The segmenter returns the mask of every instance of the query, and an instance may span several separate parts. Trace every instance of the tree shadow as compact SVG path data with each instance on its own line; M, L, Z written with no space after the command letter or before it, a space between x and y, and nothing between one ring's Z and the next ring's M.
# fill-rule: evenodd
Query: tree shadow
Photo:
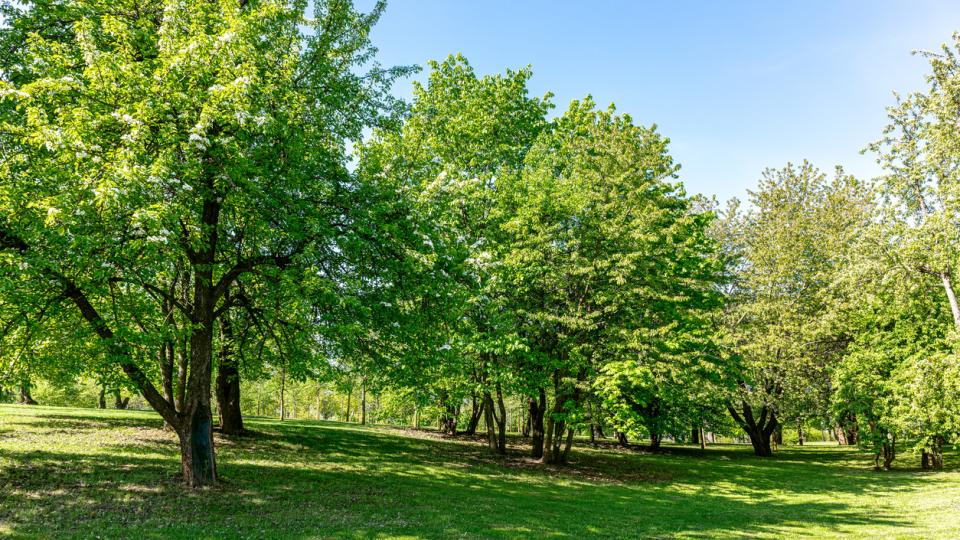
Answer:
M0 447L0 493L0 535L6 530L14 537L166 537L287 538L329 537L372 538L396 535L431 537L686 537L797 536L814 526L848 534L860 527L881 528L892 535L916 530L908 515L885 515L849 501L854 497L915 489L922 476L903 474L885 475L847 467L841 454L811 452L810 457L760 460L731 447L700 455L683 450L668 456L606 452L578 445L568 469L516 465L526 459L516 450L506 459L491 457L480 444L470 441L401 437L388 428L360 428L350 424L252 421L252 436L217 438L220 472L225 481L213 489L185 492L174 478L179 465L172 434L160 430L136 444L107 438L96 448L63 449L47 440L25 442L23 448ZM146 428L139 420L119 419L112 427ZM63 420L65 416L40 417L36 427Z

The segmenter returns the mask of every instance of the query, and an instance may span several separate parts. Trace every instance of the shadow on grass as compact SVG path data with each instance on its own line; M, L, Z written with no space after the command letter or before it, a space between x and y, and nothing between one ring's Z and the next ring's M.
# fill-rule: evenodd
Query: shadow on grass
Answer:
M173 477L179 465L172 434L155 429L160 435L130 444L105 441L96 449L61 450L56 444L0 450L0 496L0 533L5 525L14 537L120 537L137 538L282 537L287 538L330 537L371 538L393 535L436 537L584 537L796 535L813 523L837 531L859 526L911 527L909 520L887 516L842 501L844 496L912 489L916 479L913 475L883 475L843 466L844 454L810 452L811 462L800 459L757 460L737 449L724 449L702 455L681 450L668 456L605 452L579 447L569 469L518 466L526 460L517 454L505 460L492 458L476 443L400 437L387 429L366 429L346 424L252 421L253 436L218 439L220 472L225 480L216 488L186 493ZM86 424L144 428L157 425L149 418L91 418ZM82 416L41 417L34 424L40 433L51 422L69 422L73 430L85 430ZM831 499L810 497L827 493L837 496Z

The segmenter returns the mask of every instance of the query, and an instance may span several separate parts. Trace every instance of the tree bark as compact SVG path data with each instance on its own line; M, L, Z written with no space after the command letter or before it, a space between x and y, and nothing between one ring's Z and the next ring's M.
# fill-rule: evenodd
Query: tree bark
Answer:
M694 426L691 431L691 443L695 445L700 444L700 427Z
M798 416L796 420L797 425L798 441L798 446L803 446L804 442L803 422L801 417Z

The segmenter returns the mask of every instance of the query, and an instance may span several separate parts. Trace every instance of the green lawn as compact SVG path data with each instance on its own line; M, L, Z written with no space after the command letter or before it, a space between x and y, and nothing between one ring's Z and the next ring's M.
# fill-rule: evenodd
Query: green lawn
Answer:
M520 446L506 462L489 458L478 442L441 440L428 434L326 422L247 420L255 436L218 440L218 460L223 482L216 488L194 493L184 492L174 477L179 464L174 436L161 430L158 416L143 412L0 406L0 536L90 538L416 538L662 537L666 538L814 536L960 538L960 472L925 473L909 469L877 474L869 469L869 457L834 445L784 449L773 459L759 460L743 447L668 448L669 456L577 447L570 468L546 469L523 458ZM917 457L904 453L896 465L914 465ZM954 466L959 456L951 453L946 459Z

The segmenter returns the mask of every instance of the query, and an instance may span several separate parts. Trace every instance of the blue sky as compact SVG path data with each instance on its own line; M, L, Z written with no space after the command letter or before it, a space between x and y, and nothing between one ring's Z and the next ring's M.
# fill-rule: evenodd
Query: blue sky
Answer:
M859 154L863 146L879 137L893 93L921 89L927 64L911 50L936 48L960 28L960 1L845 1L769 2L617 1L601 2L392 0L372 36L383 64L422 64L460 51L481 74L532 65L534 74L531 86L535 95L553 91L558 113L572 100L590 94L603 106L612 102L642 125L655 123L671 139L673 156L682 164L681 179L689 192L743 198L765 168L808 159L825 170L838 164L866 179L880 173L872 156ZM402 81L394 90L401 97L410 97L410 82ZM368 8L373 0L357 0L358 8Z

